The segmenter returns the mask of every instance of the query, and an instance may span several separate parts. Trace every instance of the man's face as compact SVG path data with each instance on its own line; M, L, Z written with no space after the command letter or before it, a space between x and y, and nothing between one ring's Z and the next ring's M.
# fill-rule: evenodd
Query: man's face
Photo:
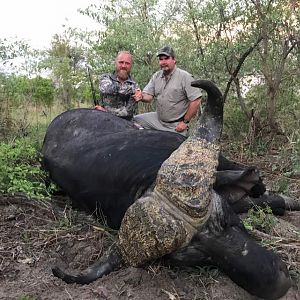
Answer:
M170 74L174 69L176 64L176 62L175 58L169 57L170 56L160 55L159 58L159 64L162 71L163 69L163 73L166 75Z
M128 77L131 71L132 65L132 60L131 55L124 53L122 54L120 54L116 59L115 63L116 71L118 78L122 80L126 80Z

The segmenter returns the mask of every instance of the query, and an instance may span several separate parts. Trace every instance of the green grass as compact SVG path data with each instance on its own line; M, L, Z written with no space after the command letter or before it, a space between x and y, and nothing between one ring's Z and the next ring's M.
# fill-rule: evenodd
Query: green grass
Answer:
M271 208L267 206L263 208L256 207L252 208L248 211L248 215L246 219L243 221L245 228L251 231L251 230L256 229L263 232L268 233L270 232L276 223L276 219L273 214Z

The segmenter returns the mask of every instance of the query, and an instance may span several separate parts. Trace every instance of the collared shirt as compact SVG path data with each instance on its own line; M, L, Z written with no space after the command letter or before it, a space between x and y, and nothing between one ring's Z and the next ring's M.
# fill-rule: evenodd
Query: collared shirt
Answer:
M138 85L129 75L129 78L123 82L120 82L117 77L115 72L109 74L105 74L100 77L99 82L99 87L102 105L104 106L107 111L112 113L120 117L128 119L132 119L136 111L137 106L136 102L133 98L135 91L138 87Z
M173 71L167 80L164 75L162 69L154 74L149 82L146 86L143 91L144 92L151 95L155 97L157 101L157 106L156 108L159 119L164 122L172 122L184 117L185 114L188 109L190 102L195 100L201 97L201 90L197 88L191 86L191 82L195 80L194 79L191 74L177 67Z

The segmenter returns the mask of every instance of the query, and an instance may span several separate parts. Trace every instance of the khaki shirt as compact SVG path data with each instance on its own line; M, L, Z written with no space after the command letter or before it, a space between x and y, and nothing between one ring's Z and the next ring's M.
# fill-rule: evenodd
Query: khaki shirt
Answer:
M185 114L188 109L190 102L195 100L201 97L201 90L197 88L191 86L191 82L195 80L192 75L185 71L177 67L176 66L171 74L169 80L166 80L163 74L162 70L155 73L152 77L150 81L146 86L143 91L144 92L151 95L155 97L157 101L157 108L156 108L159 119L165 122L172 122L184 117Z

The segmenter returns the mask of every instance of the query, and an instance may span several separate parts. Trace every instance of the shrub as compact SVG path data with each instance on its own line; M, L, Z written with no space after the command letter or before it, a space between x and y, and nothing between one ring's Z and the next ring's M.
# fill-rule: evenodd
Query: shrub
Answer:
M23 138L10 143L0 143L0 192L5 193L12 194L20 192L25 194L30 198L48 199L48 198L53 187L52 185L47 186L46 182L47 176L45 172L41 169L40 160L40 155L34 146L27 140Z
M268 233L270 232L276 223L276 219L273 214L271 208L267 206L263 208L256 207L252 208L248 211L248 215L246 219L243 222L246 229L250 230L257 229L263 232Z
M226 134L229 138L230 139L234 138L236 140L244 140L248 132L249 128L249 122L244 114L236 103L232 103L228 102L225 107L224 116L224 129L223 127L224 134Z

